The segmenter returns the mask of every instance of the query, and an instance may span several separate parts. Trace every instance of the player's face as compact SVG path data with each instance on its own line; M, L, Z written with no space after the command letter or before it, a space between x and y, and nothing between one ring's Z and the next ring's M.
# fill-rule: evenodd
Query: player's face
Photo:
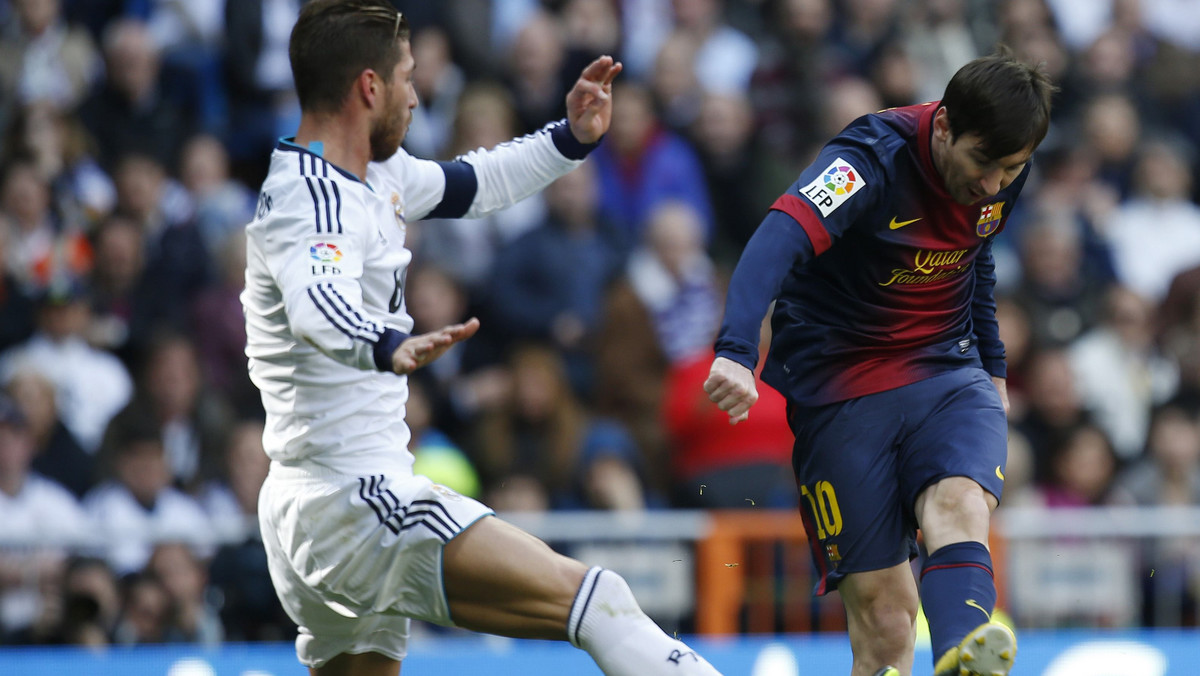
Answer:
M403 39L400 43L401 49L401 58L395 67L389 84L384 86L384 104L372 127L370 143L373 161L382 161L391 157L397 150L403 141L412 117L412 111L419 102L413 83L414 62L409 42Z
M977 134L962 134L956 137L950 134L948 121L943 108L937 112L934 123L934 135L932 147L934 163L941 174L947 190L953 199L960 204L968 205L993 196L1013 182L1020 175L1034 150L1032 146L1002 158L990 158L981 150L982 138Z

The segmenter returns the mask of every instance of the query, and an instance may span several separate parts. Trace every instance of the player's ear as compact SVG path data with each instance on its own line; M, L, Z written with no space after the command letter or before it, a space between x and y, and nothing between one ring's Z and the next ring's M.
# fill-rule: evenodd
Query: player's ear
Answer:
M947 109L943 106L936 111L933 123L933 133L935 138L940 142L951 141L951 132L949 122Z
M354 89L354 93L359 96L367 108L374 108L383 94L383 83L377 72L369 68L363 70L355 81Z

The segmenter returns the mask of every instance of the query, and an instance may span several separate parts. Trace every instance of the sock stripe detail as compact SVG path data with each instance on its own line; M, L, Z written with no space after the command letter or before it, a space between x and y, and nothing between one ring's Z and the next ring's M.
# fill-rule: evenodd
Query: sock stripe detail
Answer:
M976 563L967 562L965 563L939 564L926 567L921 572L921 580L930 572L937 570L958 568L965 567L975 567L986 571L994 580L994 572L987 566Z
M567 632L570 643L576 647L582 647L579 642L579 632L591 600L595 592L600 574L605 571L602 567L596 566L588 570L575 596L568 622Z

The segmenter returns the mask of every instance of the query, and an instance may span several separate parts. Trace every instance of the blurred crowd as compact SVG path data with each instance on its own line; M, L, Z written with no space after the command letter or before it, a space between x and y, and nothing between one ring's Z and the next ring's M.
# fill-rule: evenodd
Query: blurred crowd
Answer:
M1200 504L1200 119L1200 0L393 0L410 18L419 98L406 149L437 160L506 141L564 116L563 97L589 59L611 53L627 66L616 83L613 128L585 165L534 198L484 220L409 223L408 309L419 333L478 315L481 332L412 378L408 411L418 471L502 510L784 507L796 503L783 399L764 385L749 421L732 428L702 393L729 272L768 207L832 135L863 113L937 99L956 68L1004 41L1022 58L1043 64L1060 88L1051 130L997 246L998 312L1008 353L1012 430L1005 505L1054 506ZM287 37L303 0L0 0L0 482L0 642L90 644L288 638L291 630L272 593L254 526L257 490L268 467L261 445L262 407L246 373L242 316L243 237L275 139L292 134L298 117L287 58Z

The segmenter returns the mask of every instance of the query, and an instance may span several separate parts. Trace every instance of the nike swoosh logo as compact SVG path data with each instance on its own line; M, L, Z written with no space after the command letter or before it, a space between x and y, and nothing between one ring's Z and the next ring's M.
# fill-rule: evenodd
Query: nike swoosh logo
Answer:
M1001 470L1000 466L996 466L995 471L996 476L1002 481L1006 480L1005 479L1004 475Z
M969 606L977 609L984 613L990 620L991 614L987 610L981 606L973 599L966 599L965 604Z
M889 223L889 229L895 230L915 222L921 220L921 218L912 219L907 221L898 222L894 216Z

